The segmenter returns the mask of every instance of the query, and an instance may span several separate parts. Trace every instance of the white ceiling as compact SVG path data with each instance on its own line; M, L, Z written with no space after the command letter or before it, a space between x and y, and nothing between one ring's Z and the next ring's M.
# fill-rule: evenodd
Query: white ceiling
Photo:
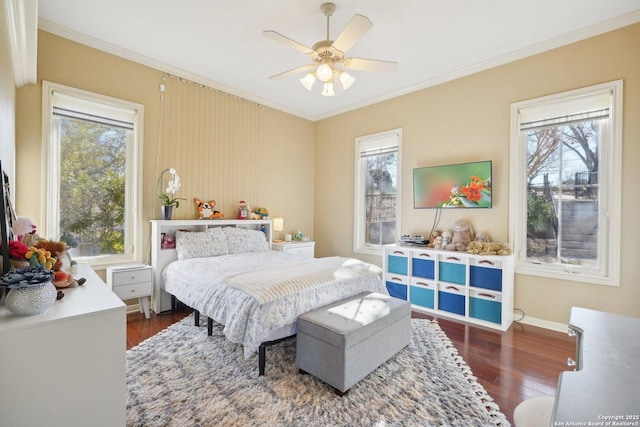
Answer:
M400 64L393 74L352 71L357 82L348 90L333 97L322 97L318 82L310 93L301 86L296 76L283 80L269 80L271 76L311 62L306 55L262 35L263 30L273 30L309 47L326 36L326 19L320 10L321 0L39 0L39 28L228 92L310 120L317 120L387 99L640 21L640 0L334 0L337 9L331 19L331 40L335 38L355 13L363 15L373 21L373 28L347 52L347 56L395 61Z

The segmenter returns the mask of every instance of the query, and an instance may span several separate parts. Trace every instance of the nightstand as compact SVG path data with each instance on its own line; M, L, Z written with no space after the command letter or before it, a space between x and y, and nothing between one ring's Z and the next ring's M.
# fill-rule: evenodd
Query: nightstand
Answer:
M144 313L146 318L150 318L149 298L152 293L152 267L148 265L123 265L119 266L108 267L106 271L107 285L109 285L115 294L123 300L137 298L139 299L140 311Z
M315 242L311 241L307 242L295 241L290 242L272 243L272 249L284 252L286 254L301 254L309 257L310 258L314 258L315 254Z

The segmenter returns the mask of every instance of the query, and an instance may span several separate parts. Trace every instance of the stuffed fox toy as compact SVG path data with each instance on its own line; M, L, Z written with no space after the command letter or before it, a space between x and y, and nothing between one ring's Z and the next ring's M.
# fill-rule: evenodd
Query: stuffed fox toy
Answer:
M194 203L198 210L199 214L199 219L210 219L223 218L223 215L219 211L215 211L214 208L216 203L214 199L207 202L203 202L198 198L194 198Z

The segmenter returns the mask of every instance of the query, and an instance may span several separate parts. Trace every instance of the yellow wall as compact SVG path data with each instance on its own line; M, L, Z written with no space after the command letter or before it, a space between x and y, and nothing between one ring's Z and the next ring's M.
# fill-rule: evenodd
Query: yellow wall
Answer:
M53 82L138 103L144 105L143 176L143 218L144 240L143 261L147 261L150 226L147 220L160 218L158 213L153 211L156 181L156 151L160 105L159 86L164 72L40 31L38 43L38 84L22 87L16 93L17 161L17 178L16 207L19 215L30 217L39 225L43 222L41 209L42 191L45 185L41 173L42 161L42 79ZM263 107L260 114L258 152L259 162L256 170L238 170L243 174L254 174L258 177L260 200L246 200L252 207L263 206L269 209L272 215L281 216L285 219L285 228L288 232L300 230L310 235L313 229L314 127L312 122ZM196 212L191 201L201 194L188 194L182 191L175 195L188 199L175 213L174 218L195 218ZM185 168L178 171L183 182L183 188L198 187L192 183L207 179ZM197 150L197 147L183 146L182 151ZM245 197L239 193L237 201ZM228 207L224 213L229 216ZM57 236L42 236L52 238Z
M402 155L402 234L429 234L436 211L412 209L412 169L416 167L488 159L493 160L493 209L444 211L439 224L440 229L451 229L457 219L468 219L477 231L486 232L494 240L508 240L509 200L509 111L510 103L624 78L623 181L621 287L584 284L516 275L515 307L524 310L527 316L552 322L566 323L570 307L575 305L640 317L640 243L640 223L635 219L640 207L640 168L636 165L640 159L640 42L640 23L619 30L517 61L316 123L316 146L315 235L319 235L317 250L318 255L340 254L359 257L380 265L381 257L367 257L353 253L354 159L354 137L399 127L403 128Z
M640 225L633 217L640 211L640 169L635 165L640 157L640 58L637 47L640 43L640 23L619 30L374 105L314 123L267 108L261 113L261 162L258 172L260 179L260 201L273 215L285 217L285 232L301 230L316 239L318 256L339 254L358 257L381 265L381 257L368 257L353 253L353 227L354 139L359 136L395 128L403 128L402 215L402 233L427 234L434 219L434 211L413 209L411 172L413 167L485 159L494 160L494 207L489 210L444 212L438 228L447 229L458 219L470 220L476 230L488 233L493 240L508 240L509 106L514 102L613 80L624 78L623 191L621 287L607 287L516 275L516 307L523 309L527 316L548 321L566 323L570 306L576 305L640 317L639 249ZM145 146L156 141L159 105L158 84L164 73L43 32L39 32L38 78L140 103L145 106ZM17 91L17 212L41 222L40 200L43 183L39 172L41 165L41 88L41 84L25 86ZM152 203L155 165L153 158L144 156L145 203ZM198 179L182 171L182 180ZM145 210L145 221L152 215Z

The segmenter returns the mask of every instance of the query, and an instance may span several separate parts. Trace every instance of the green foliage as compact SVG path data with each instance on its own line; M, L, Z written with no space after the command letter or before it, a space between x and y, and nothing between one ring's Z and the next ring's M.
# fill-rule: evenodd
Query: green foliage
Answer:
M172 198L166 193L161 193L158 197L160 198L162 207L163 206L175 206L177 209L179 206L179 200L187 200L183 198Z
M75 119L62 118L60 122L61 148L60 183L60 229L74 234L78 241L80 255L120 254L124 252L124 232L126 189L126 154L128 131L124 129Z
M552 225L555 220L555 217L552 202L547 198L543 196L536 196L532 193L528 193L527 198L527 228L528 234L538 237L545 238L553 234Z

